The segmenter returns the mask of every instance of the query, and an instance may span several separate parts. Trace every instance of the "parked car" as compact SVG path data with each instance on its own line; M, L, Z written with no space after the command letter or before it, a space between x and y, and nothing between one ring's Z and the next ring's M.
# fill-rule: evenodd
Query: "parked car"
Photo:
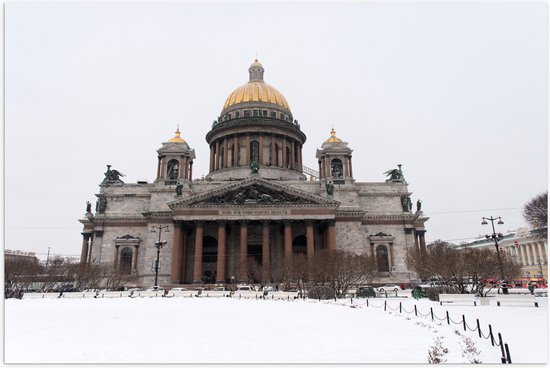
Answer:
M239 286L237 289L237 291L254 291L253 287L249 286Z
M217 287L215 287L211 290L214 291L225 291L225 287L221 286Z
M265 291L275 291L275 288L272 286L264 286L262 290Z
M428 297L428 295L427 291L430 287L428 285L428 287L420 285L418 285L412 289L411 294L412 297L420 298L424 298Z
M182 287L176 287L174 288L173 288L169 291L187 291L187 289Z
M152 286L147 289L147 291L157 291L164 292L164 288L159 286Z
M356 292L356 297L367 297L367 298L376 296L376 293L373 287L371 286L366 286L362 287L359 287Z
M378 288L378 291L381 292L396 292L400 290L400 288L398 285L392 284L388 284Z

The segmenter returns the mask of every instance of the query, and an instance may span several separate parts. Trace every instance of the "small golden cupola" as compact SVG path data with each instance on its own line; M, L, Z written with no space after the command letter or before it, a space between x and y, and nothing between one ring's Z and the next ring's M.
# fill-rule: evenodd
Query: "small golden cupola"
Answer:
M336 133L334 129L333 127L330 133L331 136L324 142L331 143L339 143L343 142L340 138L336 137Z
M186 141L180 137L179 124L175 132L175 136L169 140L168 141L168 142L179 143L186 143Z

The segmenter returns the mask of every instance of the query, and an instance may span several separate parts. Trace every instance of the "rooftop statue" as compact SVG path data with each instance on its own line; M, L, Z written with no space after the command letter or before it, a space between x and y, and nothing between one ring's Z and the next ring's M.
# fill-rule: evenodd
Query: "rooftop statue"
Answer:
M176 189L176 196L180 196L182 195L183 185L184 184L178 183L176 186L175 191Z
M254 174L258 173L259 170L259 166L257 162L255 161L251 161L250 165L251 173Z
M388 182L403 182L405 181L402 170L401 169L402 164L398 164L398 169L394 169L386 171L384 174L390 177L385 181Z
M125 175L116 170L111 170L111 165L107 165L107 171L104 173L105 177L103 181L102 180L102 184L103 184L125 183L120 179L120 177Z

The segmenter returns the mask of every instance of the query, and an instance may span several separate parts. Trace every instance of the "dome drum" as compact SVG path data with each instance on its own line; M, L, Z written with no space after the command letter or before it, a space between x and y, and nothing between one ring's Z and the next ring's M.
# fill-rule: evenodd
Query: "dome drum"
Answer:
M206 136L206 140L209 144L214 140L228 134L232 135L237 134L244 134L256 132L268 132L283 135L285 135L298 140L303 145L308 137L301 131L297 122L293 123L267 118L235 118L233 119L221 122L214 122L211 129Z

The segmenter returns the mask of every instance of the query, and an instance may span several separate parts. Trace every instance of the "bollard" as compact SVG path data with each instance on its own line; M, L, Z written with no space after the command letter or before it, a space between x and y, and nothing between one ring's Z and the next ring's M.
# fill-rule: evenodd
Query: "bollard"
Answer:
M386 311L387 306L387 302L385 299L384 304L384 311Z
M241 294L239 294L239 299L241 299Z
M476 319L477 326L478 332L480 339L482 336L480 326L479 319Z
M463 314L462 317L463 317L462 319L464 330L465 331L467 331L466 326L465 316Z
M434 320L433 307L430 307L430 311L432 322Z
M450 324L450 320L449 313L450 312L446 311L446 317L448 324L449 326Z
M501 358L501 362L504 364L506 364L506 359L505 355L504 346L501 335L501 333L498 333L499 343L501 350L502 357Z
M402 313L402 302L400 302L399 305L399 313Z
M368 308L369 305L369 300L367 297L366 304Z
M351 297L350 300L351 304L353 304L353 297Z
M414 308L415 316L418 316L417 309L417 307L415 303Z
M494 338L492 330L492 327L489 323L489 334L491 341L492 346L494 346L495 345L494 340Z
M513 363L511 362L511 358L510 356L508 344L506 342L505 346L506 356L507 363L509 364Z

